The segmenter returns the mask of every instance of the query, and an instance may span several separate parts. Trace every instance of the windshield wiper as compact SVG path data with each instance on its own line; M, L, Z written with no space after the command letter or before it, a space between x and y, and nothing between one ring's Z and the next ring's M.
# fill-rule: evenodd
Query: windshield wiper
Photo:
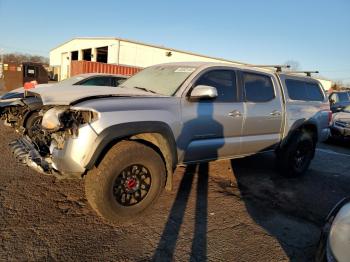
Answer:
M157 94L155 91L142 87L135 86L134 88L133 86L133 88L141 90L152 93Z

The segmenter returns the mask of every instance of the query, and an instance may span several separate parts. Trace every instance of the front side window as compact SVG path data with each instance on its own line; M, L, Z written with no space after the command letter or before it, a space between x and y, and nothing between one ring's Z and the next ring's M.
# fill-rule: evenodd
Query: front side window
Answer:
M86 80L79 83L79 85L90 86L112 86L111 79L110 77L93 77L95 78L90 78Z
M324 96L321 90L319 85L316 83L308 82L299 80L287 79L286 84L289 96L292 100L311 101L322 101L324 100Z
M270 77L269 76L252 73L248 73L244 72L243 76L245 99L246 102L266 102L272 100L275 96L274 88Z
M203 74L200 78L196 81L195 86L201 85L205 85L215 87L218 93L218 97L214 100L217 102L237 102L237 94L236 75L234 71L230 70L213 70Z

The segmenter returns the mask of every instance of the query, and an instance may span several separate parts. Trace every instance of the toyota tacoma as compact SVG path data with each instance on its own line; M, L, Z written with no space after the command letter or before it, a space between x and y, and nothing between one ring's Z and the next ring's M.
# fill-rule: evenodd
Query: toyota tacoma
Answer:
M329 123L331 116L328 100L319 82L311 77L255 66L239 66L227 64L195 62L197 63L174 63L158 65L147 68L127 80L118 88L104 88L97 93L92 89L81 87L64 87L59 90L51 88L39 89L28 92L28 96L39 98L42 104L40 114L42 118L41 128L38 134L40 142L34 142L26 136L12 142L11 147L18 160L44 174L50 174L60 178L84 178L86 197L93 209L108 221L115 221L132 218L147 209L159 196L163 188L172 189L173 170L180 164L187 164L205 161L239 158L267 151L275 151L281 174L287 176L300 176L306 171L315 153L316 142L327 140L329 133Z

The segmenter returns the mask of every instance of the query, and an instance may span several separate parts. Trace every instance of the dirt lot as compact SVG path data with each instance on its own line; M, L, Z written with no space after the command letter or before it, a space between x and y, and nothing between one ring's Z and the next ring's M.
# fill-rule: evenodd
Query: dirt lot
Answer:
M180 167L176 171L174 192L164 192L153 209L143 216L123 225L110 225L94 214L84 197L83 181L70 180L62 181L36 173L16 163L10 153L7 145L14 137L13 130L0 126L0 260L26 260L69 261L73 260L96 261L144 261L153 260L202 261L206 259L213 261L311 261L318 239L323 219L334 204L350 192L350 145L321 145L309 172L301 179L291 179L281 178L274 170L274 155L266 154L239 160L217 162L198 166Z

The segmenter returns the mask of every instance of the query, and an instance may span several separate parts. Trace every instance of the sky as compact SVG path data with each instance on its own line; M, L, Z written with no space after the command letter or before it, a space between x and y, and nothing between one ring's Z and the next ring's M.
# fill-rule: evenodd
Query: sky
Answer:
M254 64L283 64L287 61L295 61L301 70L318 70L323 77L350 84L350 0L302 0L251 0L239 1L229 0L203 1L179 0L174 1L159 0L135 1L103 0L61 0L53 1L37 0L33 1L19 0L0 0L0 48L5 52L21 52L48 56L51 49L74 37L118 37L222 58Z

